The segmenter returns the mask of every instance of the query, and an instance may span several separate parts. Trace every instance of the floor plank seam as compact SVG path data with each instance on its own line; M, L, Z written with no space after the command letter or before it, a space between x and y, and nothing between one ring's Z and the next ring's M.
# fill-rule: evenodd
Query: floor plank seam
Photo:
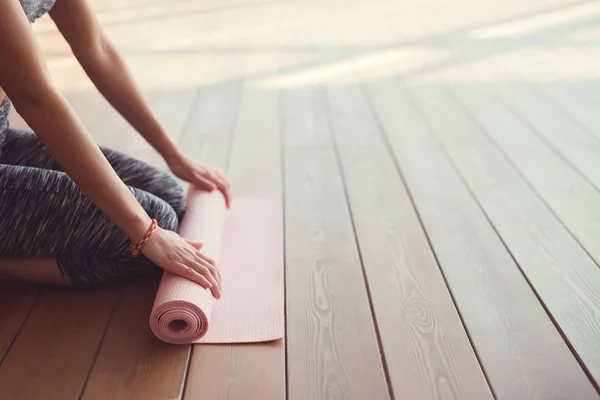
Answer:
M518 166L511 158L498 142L484 129L476 118L458 96L457 96L451 91L451 95L456 98L459 104L466 110L468 114L472 116L476 123L481 129L484 135L497 150L506 162L511 166L537 197L545 206L547 210L551 213L560 224L577 243L592 261L600 268L600 260L598 260L593 256L569 227L556 212L530 181L522 172Z
M530 122L529 122L525 116L511 106L508 101L495 93L493 95L504 108L513 115L521 122L541 141L558 157L564 162L584 180L600 194L600 188L578 167L562 152L541 132ZM600 140L597 136L586 130L584 130L596 140ZM563 113L565 115L569 114L563 109L554 107L558 111Z
M4 360L9 352L13 344L19 335L26 323L29 319L31 314L37 305L44 291L43 289L38 287L38 291L37 292L36 297L32 303L23 321L13 336L8 343L4 352L0 356L0 366Z
M185 394L187 389L189 373L190 369L190 365L192 358L192 354L194 350L195 345L194 344L190 344L189 346L188 344L188 350L183 373L182 379L182 383L180 392L178 396L179 399L184 400L185 398Z
M286 190L285 167L287 162L287 158L285 142L285 109L283 100L284 94L280 91L278 95L279 118L278 121L279 126L280 154L281 186L282 196L283 228L282 226L283 236L283 246L284 250L283 267L283 281L284 303L283 315L284 315L283 349L284 365L284 395L285 399L289 399L289 370L287 361L288 359L288 347L287 343L288 331L287 322L288 318L287 295L287 270L285 253L286 245L286 227L287 223L286 218L286 203L285 198Z
M235 110L233 110L233 117L231 121L229 136L229 143L228 147L224 166L226 171L229 170L233 153L233 146L235 135L236 130L239 119L239 115L242 101L241 97L245 78L242 77L237 80L235 98L235 102L234 104Z
M344 194L344 198L348 211L356 248L358 253L363 281L366 289L369 308L374 329L383 370L389 395L391 400L395 399L385 352L383 348L382 340L380 331L373 304L371 292L364 264L363 255L358 237L357 231L351 204L350 203L346 180L341 161L341 157L339 153L339 147L337 141L331 116L331 105L325 95L324 103L328 111L327 116L328 124L337 166L339 171Z
M458 305L454 294L448 282L447 278L429 235L427 231L423 220L417 208L416 203L397 158L393 150L384 126L380 119L370 96L364 89L362 85L366 101L372 114L385 145L403 184L417 218L420 226L426 238L430 250L435 260L449 294L462 326L469 341L485 380L489 388L494 399L498 398L492 385L488 374L475 345L473 339ZM408 90L407 91L401 81L399 83L400 87L405 91L407 97L420 118L425 124L427 128L431 133L432 128Z
M532 83L529 83L520 79L517 81L525 87L529 88L530 91L534 93L536 97L543 98L545 102L555 109L563 113L570 121L576 125L582 130L593 136L595 140L600 141L600 136L595 132L588 126L582 122L569 110L564 107L560 102L555 99L553 95L547 93L540 89Z
M85 394L87 387L88 382L97 360L99 354L105 339L107 333L117 309L121 299L122 295L123 288L124 287L120 286L115 300L112 308L110 312L109 317L105 326L103 330L102 335L95 351L89 368L84 378L80 391L79 395L77 397L78 400L81 400Z
M188 131L191 123L194 117L196 110L201 99L204 94L202 88L198 89L193 101L192 101L188 111L184 119L184 123L182 124L181 131L185 134L179 136L180 141L185 135Z
M580 356L575 349L570 340L552 313L548 308L535 287L525 272L484 208L466 180L459 170L453 159L449 154L437 135L434 133L435 140L438 142L443 152L462 182L481 211L515 264L553 324L565 343L596 390L600 395L600 384L596 382L591 373ZM468 117L480 130L485 131L484 127L478 122L467 108L449 88L444 85L443 86L448 93L460 106Z

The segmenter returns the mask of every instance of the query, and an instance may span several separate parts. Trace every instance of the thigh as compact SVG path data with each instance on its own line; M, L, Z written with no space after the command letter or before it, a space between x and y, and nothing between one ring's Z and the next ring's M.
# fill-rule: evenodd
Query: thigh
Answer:
M104 215L83 193L66 173L59 171L13 165L0 164L0 257L9 256L57 256L61 255L98 256L111 259L123 259L129 257L129 242L125 234ZM157 219L161 227L171 230L177 230L178 220L173 209L164 201L151 194L135 188L128 187L149 215Z
M59 165L36 134L29 132L10 128L5 131L5 135L0 162L2 164L14 165L32 167L44 169L61 170Z
M179 218L184 214L186 200L184 189L171 174L154 167L142 161L131 157L125 154L108 148L99 147L115 171L123 181L127 185L155 195L168 203L175 211ZM13 129L8 129L7 136L4 146L1 163L10 165L30 167L60 171L64 171L36 134Z
M140 160L136 159L118 151L101 147L102 151L109 162L121 179L128 185L142 190L151 193L165 201L174 209L180 219L185 211L186 201L186 196L183 188L172 175Z

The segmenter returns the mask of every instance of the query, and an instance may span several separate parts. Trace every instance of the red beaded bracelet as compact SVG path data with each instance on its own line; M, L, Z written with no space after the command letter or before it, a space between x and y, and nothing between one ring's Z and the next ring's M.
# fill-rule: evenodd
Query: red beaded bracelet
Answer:
M157 228L157 221L156 219L152 219L152 223L149 229L143 238L138 243L134 244L131 245L131 253L133 257L137 257L141 254L140 253L142 247L149 239Z

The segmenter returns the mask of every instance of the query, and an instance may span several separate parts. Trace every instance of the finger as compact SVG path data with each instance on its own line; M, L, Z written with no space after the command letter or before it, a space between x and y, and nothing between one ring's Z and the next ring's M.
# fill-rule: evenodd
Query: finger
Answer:
M190 264L194 269L208 280L212 285L211 289L215 295L216 298L219 298L216 296L220 295L220 283L217 279L216 269L215 268L198 257L198 259L190 260Z
M227 175L222 170L218 169L217 169L216 173L220 180L226 187L230 187L231 186Z
M213 296L218 300L221 296L221 289L215 278L212 275L209 270L205 267L192 261L187 262L194 267L190 267L195 270L196 274L200 276L206 281L208 282L208 286L202 286L205 288L210 290Z
M231 191L229 187L224 187L220 188L225 198L226 203L227 207L230 207L231 205L231 201L232 197L231 195Z
M215 184L205 177L201 175L196 175L198 176L195 176L196 181L195 183L200 186L200 187L209 191L211 191L215 189Z
M221 286L221 279L219 271L214 262L209 261L205 260L201 254L198 254L199 259L198 261L199 263L207 268L215 279L219 286L219 289Z
M193 268L187 266L183 264L179 264L178 268L174 272L179 275L199 284L201 286L207 289L212 289L213 286L209 280L199 273Z
M217 274L219 283L222 287L222 278L221 273L215 261L211 258L198 251L197 254L200 258L207 262L212 268L211 270L212 272Z
M227 206L228 208L231 204L231 192L230 187L226 185L223 181L217 181L217 187L219 190L223 195Z
M205 261L211 265L216 267L216 265L215 261L211 258L207 256L199 251L196 252L196 253L201 259Z
M200 250L203 246L203 243L199 242L196 242L191 240L185 239L187 243L194 247L196 250Z

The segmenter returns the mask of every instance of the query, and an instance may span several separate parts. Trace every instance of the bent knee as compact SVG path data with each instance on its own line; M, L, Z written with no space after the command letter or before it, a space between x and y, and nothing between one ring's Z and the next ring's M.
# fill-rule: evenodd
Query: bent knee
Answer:
M177 212L170 203L154 194L135 188L130 188L138 201L150 217L157 220L157 221L160 228L177 232L180 218Z
M171 174L165 173L164 181L163 194L162 198L173 208L179 220L182 218L186 208L186 201L187 201L185 189Z
M182 218L186 207L186 195L184 187L179 183L173 175L163 171L155 170L153 174L153 177L146 187L140 188L159 198L171 206L179 220Z

